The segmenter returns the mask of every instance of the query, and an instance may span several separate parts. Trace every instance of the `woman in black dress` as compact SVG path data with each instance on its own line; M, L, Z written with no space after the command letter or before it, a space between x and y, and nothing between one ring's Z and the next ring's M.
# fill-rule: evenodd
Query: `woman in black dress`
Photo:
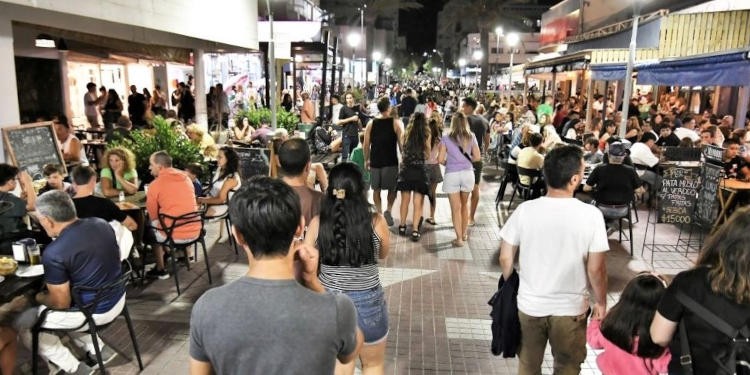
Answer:
M408 213L409 205L413 193L413 216L411 240L417 242L421 236L420 232L422 221L423 199L429 192L429 183L425 161L429 158L431 146L431 139L429 127L424 113L418 112L412 115L404 136L402 152L402 161L397 182L397 190L401 192L400 221L399 234L406 235L406 217Z

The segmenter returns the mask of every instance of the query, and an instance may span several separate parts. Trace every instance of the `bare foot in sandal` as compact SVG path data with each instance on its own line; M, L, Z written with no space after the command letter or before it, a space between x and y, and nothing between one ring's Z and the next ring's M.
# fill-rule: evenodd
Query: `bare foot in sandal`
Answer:
M464 243L460 240L458 239L454 239L451 243L453 247L462 247Z

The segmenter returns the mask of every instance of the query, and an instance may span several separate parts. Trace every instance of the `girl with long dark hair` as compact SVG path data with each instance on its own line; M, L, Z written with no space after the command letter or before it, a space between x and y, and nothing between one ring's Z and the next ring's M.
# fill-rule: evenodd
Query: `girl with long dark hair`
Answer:
M615 374L628 374L637 375L644 374L655 375L667 372L667 366L671 357L670 352L652 341L649 329L656 311L656 307L664 294L667 286L666 281L660 276L649 272L645 272L638 275L627 284L617 304L611 309L603 320L591 320L587 329L587 340L592 349L605 349L602 353L597 356L597 364L599 369L604 375Z
M387 309L377 267L377 260L387 258L390 244L388 227L383 216L375 211L367 199L367 192L360 169L353 163L341 163L332 168L329 175L329 186L321 203L320 216L312 219L304 242L320 250L320 281L329 292L345 294L351 298L357 308L358 316L358 325L364 335L364 345L360 352L363 374L368 375L383 374L386 340L388 332L388 320ZM337 374L354 374L354 361L345 365L337 363Z
M428 122L430 133L430 155L426 162L429 187L428 199L430 204L430 215L425 221L429 224L436 225L435 219L436 201L436 189L438 184L443 181L442 172L438 160L439 147L442 136L442 116L436 111L434 111Z
M211 217L220 216L227 212L227 205L230 198L231 192L237 190L241 184L241 179L239 173L239 158L236 152L230 147L222 147L217 154L217 160L218 168L214 179L213 179L207 196L197 198L198 203L207 205L206 216Z
M428 177L425 162L430 155L431 137L429 128L424 113L417 112L412 115L404 136L402 162L398 177L396 189L401 192L400 218L399 234L406 235L406 218L408 214L409 204L413 194L413 213L411 239L416 242L420 239L420 232L422 220L423 202L424 195L429 193Z

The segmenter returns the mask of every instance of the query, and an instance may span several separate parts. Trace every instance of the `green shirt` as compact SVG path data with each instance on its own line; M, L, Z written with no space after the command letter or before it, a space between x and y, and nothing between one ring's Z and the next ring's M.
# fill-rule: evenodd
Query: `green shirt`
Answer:
M115 189L119 190L123 190L123 188L119 181L116 180L113 176L112 170L109 168L103 168L100 173L100 178L107 178L113 181ZM124 172L124 178L128 181L134 182L137 177L137 172L134 170Z
M549 117L550 122L552 120L552 116L554 111L551 105L545 103L538 105L537 112L537 118L538 118L543 114L547 114Z
M370 173L365 167L364 153L361 144L352 150L349 160L359 166L359 167L363 173L364 182L369 185L370 181Z

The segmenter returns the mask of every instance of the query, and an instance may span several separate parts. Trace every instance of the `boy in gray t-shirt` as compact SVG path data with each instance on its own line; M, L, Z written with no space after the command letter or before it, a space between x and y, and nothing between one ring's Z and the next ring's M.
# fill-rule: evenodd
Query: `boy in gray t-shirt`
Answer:
M267 177L255 177L247 183L234 195L229 208L233 221L236 238L246 251L250 266L247 275L232 283L207 291L193 306L190 328L190 368L192 374L286 374L306 373L315 374L333 373L336 359L347 364L356 357L364 339L357 325L356 308L347 296L326 294L317 277L318 253L314 248L294 245L293 239L301 234L305 224L302 219L299 200L290 187L281 181Z

